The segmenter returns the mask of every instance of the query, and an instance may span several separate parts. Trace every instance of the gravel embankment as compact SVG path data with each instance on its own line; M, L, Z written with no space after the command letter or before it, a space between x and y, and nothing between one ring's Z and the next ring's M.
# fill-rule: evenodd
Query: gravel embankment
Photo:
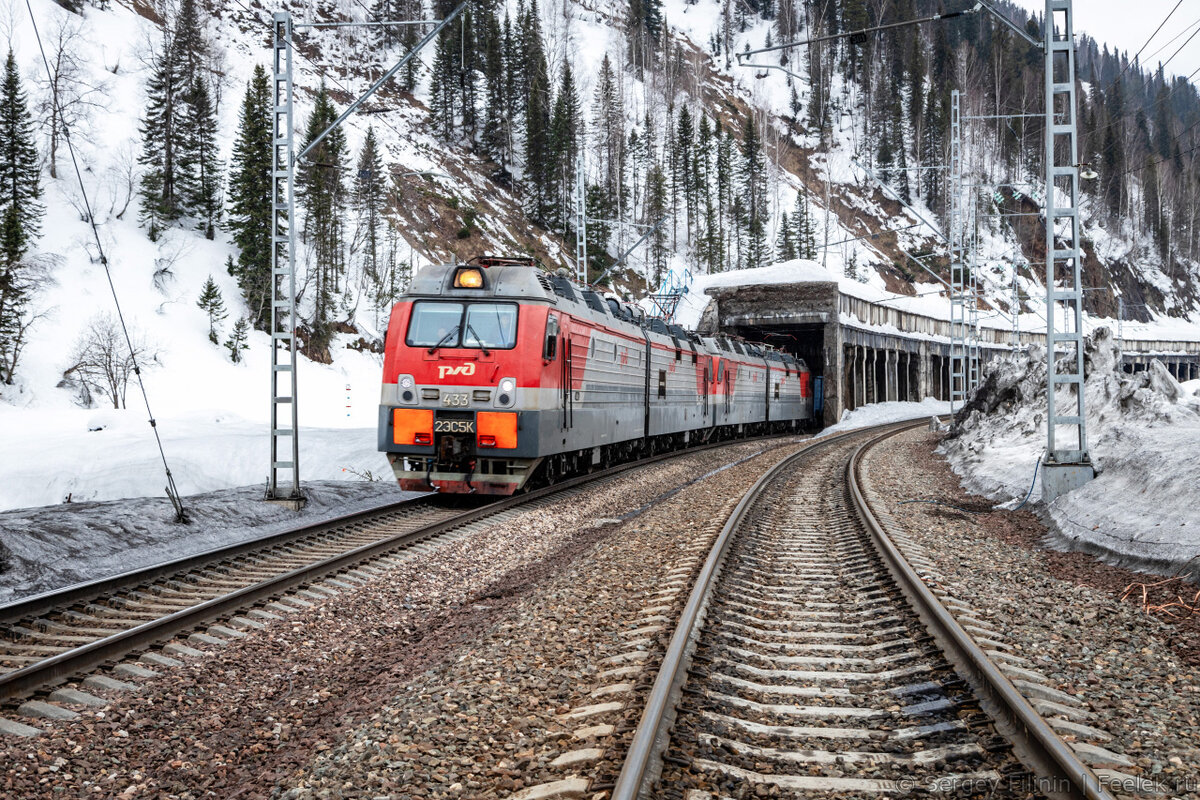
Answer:
M137 695L117 695L105 710L84 710L77 722L51 724L39 740L0 739L0 795L16 798L53 796L262 798L282 796L498 797L557 772L546 764L558 750L556 713L586 701L600 654L620 652L618 631L627 627L698 532L715 534L737 495L795 446L775 447L749 462L709 475L712 470L764 450L761 443L744 443L637 471L554 504L529 510L409 561L377 581L328 600L150 680ZM620 523L614 519L653 502L652 506Z
M949 592L975 606L982 619L1008 635L1020 653L1056 683L1055 688L1084 701L1094 714L1089 723L1115 737L1107 747L1132 759L1137 768L1127 770L1163 782L1173 797L1200 797L1200 617L1172 621L1155 617L1141 608L1140 600L1120 599L1130 584L1155 583L1159 578L1101 564L1087 554L1050 551L1041 545L1046 529L1030 511L993 511L988 500L964 492L942 457L933 454L937 436L924 430L901 434L873 448L864 464L888 510L931 555ZM969 513L944 505L902 501L933 499L978 513Z

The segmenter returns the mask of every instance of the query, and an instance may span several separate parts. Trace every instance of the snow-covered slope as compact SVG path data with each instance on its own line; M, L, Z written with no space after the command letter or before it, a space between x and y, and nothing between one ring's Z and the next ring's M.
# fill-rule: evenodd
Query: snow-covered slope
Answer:
M50 0L30 0L43 40L65 21L79 26L78 50L88 83L105 87L104 100L74 137L122 311L157 354L144 380L180 490L187 494L262 481L267 469L268 338L253 332L243 364L231 364L225 349L208 342L205 314L195 305L202 286L211 275L230 309L221 336L246 309L224 264L236 251L224 229L210 242L188 227L173 228L156 244L138 224L138 199L129 197L136 171L150 47L161 35L155 10L137 0L118 0L75 16ZM793 88L784 72L742 68L712 54L724 7L718 0L665 0L666 41L685 67L670 80L651 70L640 79L627 64L626 3L621 0L567 0L539 5L551 75L571 62L589 131L599 66L606 55L616 64L626 124L631 130L651 119L661 141L671 110L685 104L737 131L745 114L755 113L762 127L771 213L766 236L773 243L782 212L793 208L798 190L809 194L818 231L820 271L883 297L888 290L931 295L902 302L934 314L945 302L918 269L905 276L898 248L930 250L938 235L921 221L936 218L917 198L910 213L876 187L853 161L867 152L868 121L856 108L858 88L835 72L829 90L839 103L825 146L814 132L788 119ZM75 390L60 386L77 338L94 315L115 308L83 215L80 194L63 151L57 180L42 173L47 214L36 250L51 261L53 282L34 302L42 313L13 386L0 386L0 509L62 501L156 494L163 481L139 392L129 387L129 411L79 409ZM550 267L569 264L569 249L558 236L528 224L521 194L492 179L497 167L458 142L447 144L429 126L430 74L424 68L412 96L394 92L379 97L346 123L349 151L355 156L371 124L396 181L396 200L389 213L398 258L413 265L492 252L534 251ZM338 478L354 473L387 474L383 458L374 451L379 357L359 345L379 342L386 313L359 300L350 332L334 339L331 365L303 361L299 374L303 473L306 478ZM298 129L302 129L320 80L326 80L341 108L400 54L380 51L363 35L341 30L305 31L296 64ZM224 52L219 110L222 159L229 164L239 103L253 66L269 62L267 10L234 0L209 5L208 36ZM33 104L40 95L33 82L42 69L30 20L20 5L14 7L9 38ZM1009 235L984 226L985 292L1006 308ZM369 16L363 3L289 6L300 21L321 15L360 20ZM773 24L751 14L742 30L733 30L730 50L763 46ZM668 263L674 275L696 270L694 252L679 236ZM683 322L697 314L703 288L725 276L700 276L681 308ZM644 252L638 249L616 287L639 291ZM1099 257L1117 254L1123 238L1096 230ZM1033 330L1041 317L1033 299L1021 323ZM809 97L812 88L805 77L794 82L798 96ZM1037 278L1022 278L1028 296L1041 294ZM593 156L586 167L593 181L601 168ZM629 245L634 234L626 230L612 244ZM477 222L459 239L468 211ZM874 239L869 235L884 229L903 229ZM518 2L505 3L515 18Z

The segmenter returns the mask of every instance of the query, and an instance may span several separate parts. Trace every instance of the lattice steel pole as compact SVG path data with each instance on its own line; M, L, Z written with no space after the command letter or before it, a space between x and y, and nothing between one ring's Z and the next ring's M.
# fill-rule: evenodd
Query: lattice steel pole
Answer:
M950 269L951 274L950 289L951 314L950 325L951 344L950 363L950 388L951 410L955 413L965 400L967 388L966 343L966 266L964 262L963 219L961 188L962 174L960 95L959 90L951 90L950 140L951 144L948 192L950 209L949 219Z
M1014 260L1012 266L1012 275L1011 286L1012 296L1010 309L1012 316L1013 333L1012 334L1012 346L1014 353L1020 351L1020 323L1019 319L1020 311L1020 302L1018 276L1018 262Z
M582 285L588 285L587 264L587 234L585 165L583 149L579 149L576 161L575 210L576 222L576 262L577 278Z
M303 503L303 497L300 489L297 388L297 330L294 226L294 159L292 25L290 12L275 12L273 24L273 51L271 287L271 410L271 460L266 499ZM281 423L280 406L287 406L290 415L285 414ZM280 473L290 473L290 486L286 478L281 486Z
M968 392L973 393L980 381L980 333L979 328L980 324L978 294L979 287L978 278L978 227L977 204L972 195L971 218L971 245L969 257L969 285L965 304L967 320L967 344Z
M1047 368L1047 443L1042 472L1043 499L1048 503L1095 477L1087 446L1084 383L1084 347L1082 331L1082 293L1080 252L1079 185L1072 0L1046 0L1044 37L1045 57L1046 270ZM1068 397L1065 409L1060 409L1055 393L1059 387L1066 387ZM1056 323L1056 303L1065 306L1061 332ZM1066 222L1063 246L1058 246L1058 223ZM1056 346L1064 345L1065 357L1059 367Z

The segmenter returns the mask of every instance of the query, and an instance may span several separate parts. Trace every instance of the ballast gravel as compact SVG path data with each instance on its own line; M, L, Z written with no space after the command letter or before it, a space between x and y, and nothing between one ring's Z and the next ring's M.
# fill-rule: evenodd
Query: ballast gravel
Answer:
M742 443L653 465L521 511L407 561L379 578L281 619L144 682L137 693L94 692L114 701L103 710L78 708L80 720L43 725L48 733L36 739L0 738L0 797L67 797L268 798L281 797L502 797L524 786L565 777L551 761L581 745L564 745L562 738L580 725L565 725L556 715L590 702L627 700L621 696L590 699L599 659L618 654L659 585L697 537L714 536L739 496L769 467L796 449L796 440ZM625 715L617 714L615 737L629 735L633 705ZM648 639L636 646L651 652L661 645ZM588 746L606 747L604 737Z
M1054 682L1054 688L1083 700L1095 716L1087 723L1110 733L1114 739L1104 747L1132 758L1137 767L1121 769L1159 781L1170 797L1200 798L1200 652L1196 637L1200 619L1163 620L1145 611L1139 598L1120 599L1131 584L1154 583L1162 578L1103 565L1087 554L1052 551L1042 546L1046 529L1032 512L995 510L986 499L967 493L941 457L933 452L938 437L921 429L897 435L872 448L863 464L889 512L928 550L948 591L973 606L987 626L1008 634L1017 651Z

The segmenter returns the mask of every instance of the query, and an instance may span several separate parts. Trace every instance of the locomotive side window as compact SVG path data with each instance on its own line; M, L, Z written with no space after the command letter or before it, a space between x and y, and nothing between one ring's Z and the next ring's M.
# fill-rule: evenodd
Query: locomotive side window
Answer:
M463 310L463 304L457 303L419 301L414 304L405 344L416 347L457 346L459 341L459 331Z
M663 398L667 397L667 387L666 370L659 370L658 393L658 397Z
M543 356L545 360L550 361L555 360L557 353L557 345L559 328L557 315L549 314L547 318Z

